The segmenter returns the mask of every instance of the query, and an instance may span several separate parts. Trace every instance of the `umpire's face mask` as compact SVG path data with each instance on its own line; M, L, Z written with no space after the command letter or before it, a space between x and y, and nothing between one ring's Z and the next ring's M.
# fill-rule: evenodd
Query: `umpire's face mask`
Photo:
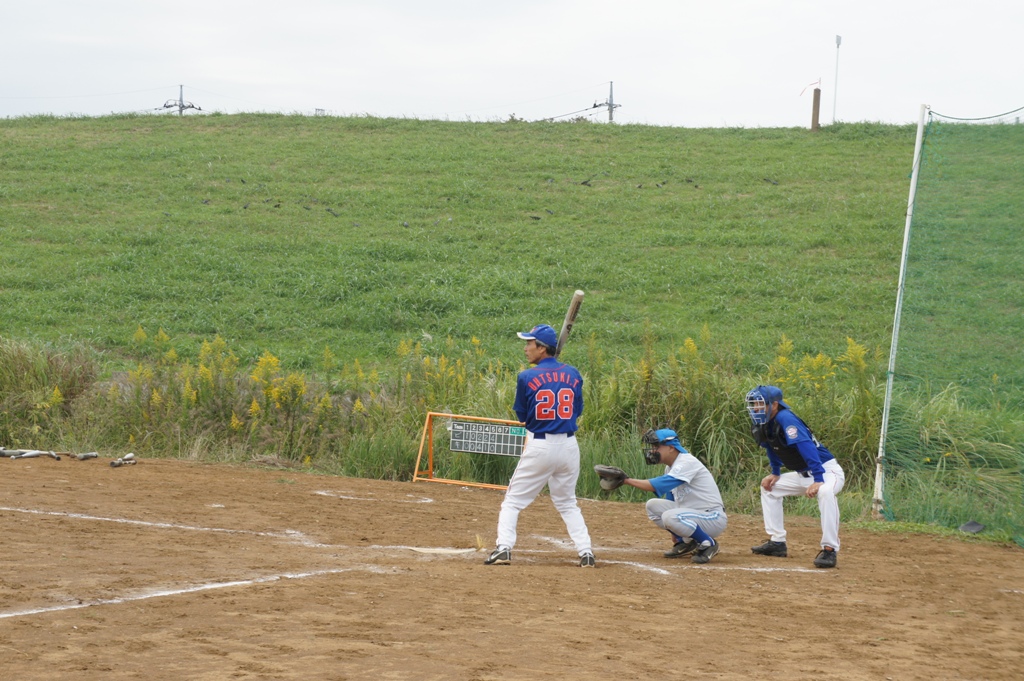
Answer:
M749 415L752 421L755 425L764 425L768 420L769 406L761 392L756 389L749 392L746 397L746 407Z

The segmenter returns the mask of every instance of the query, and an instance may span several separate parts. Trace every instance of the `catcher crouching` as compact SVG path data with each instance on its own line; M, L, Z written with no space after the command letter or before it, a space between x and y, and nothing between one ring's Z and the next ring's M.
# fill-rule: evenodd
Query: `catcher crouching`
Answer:
M615 490L623 484L655 493L656 497L647 501L646 510L651 522L672 534L674 544L672 549L664 553L665 558L677 558L690 555L692 563L707 564L719 551L719 544L715 539L726 529L727 519L719 489L710 471L682 446L675 431L668 429L651 430L642 435L644 460L650 465L662 464L668 467L663 475L648 479L632 479L620 468L598 464L594 468L601 479L601 487L606 490Z

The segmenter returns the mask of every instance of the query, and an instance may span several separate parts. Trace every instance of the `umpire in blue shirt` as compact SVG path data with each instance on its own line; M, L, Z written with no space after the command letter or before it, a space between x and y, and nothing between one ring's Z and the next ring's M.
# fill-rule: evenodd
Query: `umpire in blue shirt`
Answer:
M821 549L813 563L820 568L836 567L839 548L839 510L836 496L844 486L845 475L832 453L822 445L807 426L782 399L782 390L775 386L759 385L746 395L746 406L753 424L752 433L758 444L766 450L771 471L761 482L761 500L765 529L769 536L767 543L751 548L754 554L786 558L788 554L783 516L783 500L785 496L802 495L818 500L822 532ZM783 466L790 472L780 473Z

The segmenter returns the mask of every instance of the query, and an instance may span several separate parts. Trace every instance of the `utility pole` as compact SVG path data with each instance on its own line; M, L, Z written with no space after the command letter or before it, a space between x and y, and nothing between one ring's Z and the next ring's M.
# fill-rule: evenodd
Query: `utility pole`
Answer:
M608 109L608 118L609 122L614 122L614 109L621 106L621 105L614 103L613 86L613 82L610 82L609 96L606 105Z
M841 44L841 36L836 34L836 46L837 50L836 55L836 63L835 76L833 88L834 93L833 112L833 123L836 123L836 103L838 79L839 57L839 48Z
M818 131L820 127L819 122L820 102L821 90L817 86L813 91L812 117L811 130L814 131Z
M183 116L183 111L186 109L195 109L200 112L202 109L190 102L186 102L183 98L183 85L179 85L179 100L167 100L163 106L164 109L172 109L177 108L179 112L179 116Z

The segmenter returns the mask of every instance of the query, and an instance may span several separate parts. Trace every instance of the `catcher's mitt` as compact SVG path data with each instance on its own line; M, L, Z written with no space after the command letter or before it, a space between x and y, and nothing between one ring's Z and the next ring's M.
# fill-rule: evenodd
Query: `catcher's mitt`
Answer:
M622 468L598 464L593 467L600 478L600 484L601 488L607 491L614 490L623 485L628 476Z

